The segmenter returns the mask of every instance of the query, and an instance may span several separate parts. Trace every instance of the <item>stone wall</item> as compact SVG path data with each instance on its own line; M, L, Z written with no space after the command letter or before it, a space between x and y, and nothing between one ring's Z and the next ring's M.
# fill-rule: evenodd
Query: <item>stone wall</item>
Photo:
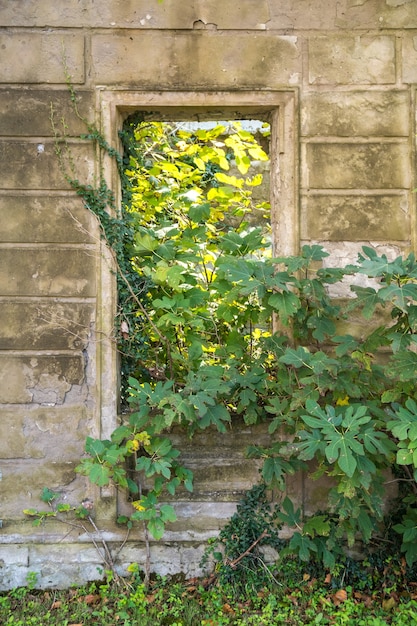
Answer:
M0 496L0 589L24 583L28 571L36 572L43 586L64 585L96 577L102 562L87 534L52 523L36 529L23 516L22 509L39 506L39 494L44 485L61 492L65 501L76 505L87 495L96 502L97 523L110 543L122 540L125 533L115 525L116 512L126 506L110 489L97 494L74 470L88 436L106 435L117 422L117 362L112 339L113 280L95 221L65 181L55 149L54 134L66 132L76 175L83 182L93 181L101 166L89 143L79 137L86 129L72 109L66 84L68 76L75 87L80 114L101 126L115 145L127 97L131 111L146 93L158 94L170 111L166 92L182 94L183 102L196 100L203 111L206 101L221 111L226 101L241 103L246 92L251 92L251 107L278 94L279 110L288 94L292 115L279 116L278 141L286 134L281 164L286 176L275 195L288 198L277 220L278 241L291 240L290 251L305 242L324 242L337 264L353 258L364 242L392 254L415 250L415 146L417 59L417 0L162 0L69 0L64 3L45 0L0 0L0 301ZM257 466L243 459L246 442L268 437L262 429L242 428L229 440L205 433L183 452L189 465L198 469L194 498L176 504L179 520L152 549L153 567L162 572L197 573L203 543L232 513L240 494L257 478ZM141 535L134 535L121 554L121 565L144 558ZM308 506L320 497L298 477L287 488ZM106 173L117 187L116 177L104 162Z

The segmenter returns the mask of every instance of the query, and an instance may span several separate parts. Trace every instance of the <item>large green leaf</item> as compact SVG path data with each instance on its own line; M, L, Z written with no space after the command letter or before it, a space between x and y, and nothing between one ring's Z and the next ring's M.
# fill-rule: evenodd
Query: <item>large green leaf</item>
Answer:
M105 486L109 484L110 480L110 468L101 464L95 464L91 466L89 474L89 479L95 484L99 486Z
M155 517L157 518L150 519L147 524L147 527L150 533L156 540L160 540L163 536L165 531L165 526L164 521L159 517Z
M317 546L309 537L298 532L295 532L290 540L289 548L297 554L302 561L307 562L310 560L310 556L311 552L317 552Z
M370 319L374 313L376 306L381 303L381 299L378 293L374 288L368 287L364 287L353 285L352 284L351 289L357 296L357 300L355 303L362 307L363 311L363 314L366 319Z
M415 380L417 377L417 354L408 350L395 353L390 362L387 369L387 374L402 381Z
M378 293L379 297L384 301L389 301L404 312L408 313L410 302L417 301L417 285L412 283L398 284L393 283L380 289Z
M277 313L284 324L288 323L288 321L298 310L302 306L299 297L295 293L288 291L283 292L277 292L272 294L268 299L268 303Z
M207 410L204 415L200 418L199 423L200 428L204 429L212 425L216 426L219 432L226 432L226 428L224 422L229 422L231 418L228 410L221 403L215 406L211 406L207 407Z
M349 441L347 435L342 435L330 441L325 450L326 459L331 463L337 462L340 468L347 476L352 477L357 467L357 462L351 448L352 444L352 440Z
M309 367L312 359L312 356L310 352L307 348L301 346L296 349L291 348L287 348L283 355L278 358L279 362L294 366L296 368L300 368L304 366Z

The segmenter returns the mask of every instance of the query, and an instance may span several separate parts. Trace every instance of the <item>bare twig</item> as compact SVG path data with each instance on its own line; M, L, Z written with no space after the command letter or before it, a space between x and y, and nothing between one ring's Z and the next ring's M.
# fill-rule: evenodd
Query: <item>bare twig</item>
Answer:
M228 560L226 564L235 569L239 562L252 551L261 540L266 537L270 535L269 534L265 529L261 534L251 545L247 550L238 557L232 561Z

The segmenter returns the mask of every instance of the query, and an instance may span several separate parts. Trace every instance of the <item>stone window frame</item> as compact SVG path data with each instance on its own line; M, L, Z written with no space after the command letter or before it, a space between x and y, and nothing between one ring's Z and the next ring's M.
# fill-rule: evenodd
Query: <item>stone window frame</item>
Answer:
M268 91L220 91L202 92L166 91L156 92L98 88L96 105L100 116L100 130L110 145L121 148L118 133L128 115L142 110L153 115L148 119L174 121L252 119L268 121L271 125L270 148L270 186L271 220L274 255L297 255L299 248L298 168L298 93L296 89ZM118 423L118 361L115 346L112 340L116 305L116 288L111 256L102 244L101 257L101 267L99 272L97 330L101 338L98 343L97 366L97 383L99 390L99 423L97 427L101 437L108 438ZM120 206L121 198L120 180L114 160L104 154L99 165L109 186L115 193L116 206ZM107 488L102 490L102 497L112 497L114 492Z

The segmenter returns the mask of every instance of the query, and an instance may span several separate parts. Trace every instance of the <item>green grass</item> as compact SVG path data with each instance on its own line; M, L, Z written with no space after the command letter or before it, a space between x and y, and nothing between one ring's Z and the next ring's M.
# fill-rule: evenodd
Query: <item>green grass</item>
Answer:
M136 572L130 581L113 581L111 576L105 581L63 591L35 590L35 576L31 576L27 586L0 595L0 625L5 626L96 626L157 626L203 626L250 625L255 626L284 624L288 626L314 625L381 626L417 626L417 584L408 582L406 586L394 583L387 587L385 580L373 581L372 588L343 587L330 577L319 581L302 572L289 569L287 579L257 592L240 590L238 596L233 588L220 587L215 578L185 580L177 577L172 579L154 578L147 590Z

